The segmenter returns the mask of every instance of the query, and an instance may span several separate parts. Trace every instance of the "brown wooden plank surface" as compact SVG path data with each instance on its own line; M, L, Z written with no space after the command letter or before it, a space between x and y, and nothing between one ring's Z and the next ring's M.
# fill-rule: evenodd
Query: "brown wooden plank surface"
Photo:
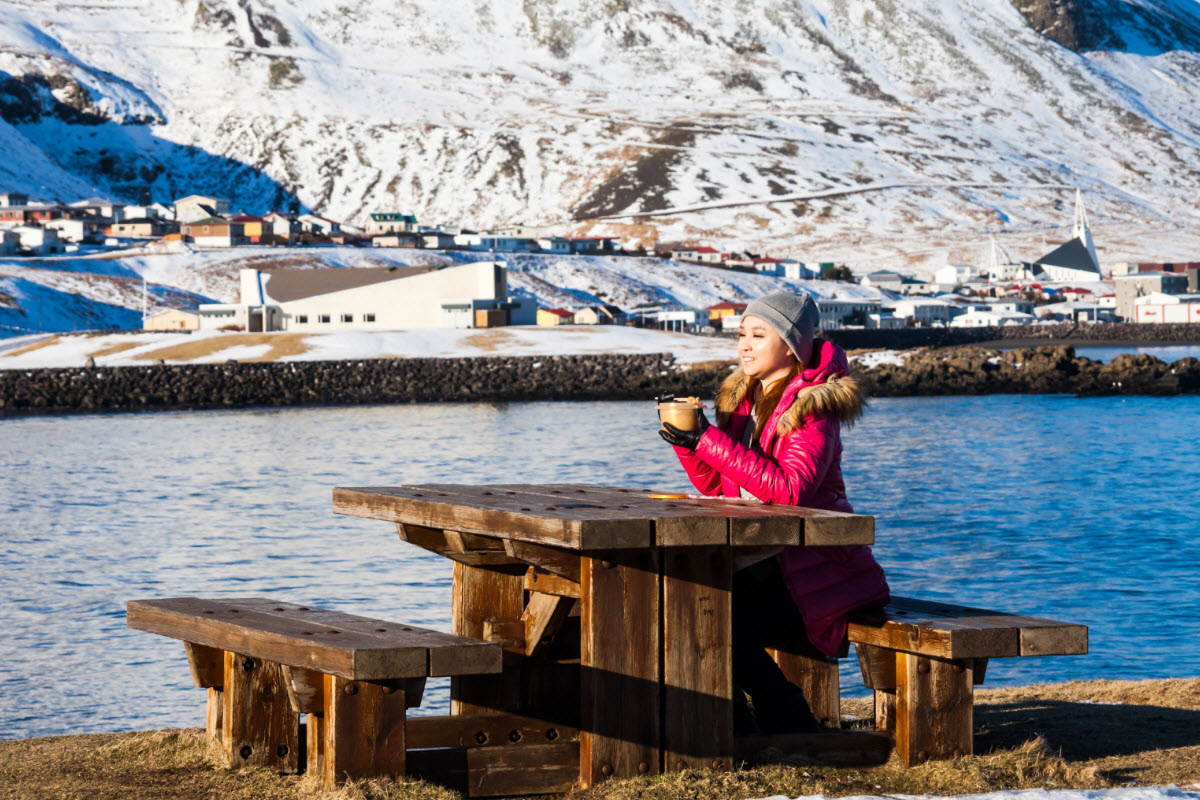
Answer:
M663 759L665 771L704 768L728 770L734 766L732 652L730 639L732 574L732 547L726 546L675 548L662 550L663 656Z
M209 688L222 689L224 675L224 651L219 648L208 647L192 642L185 641L183 645L187 656L194 685L199 688Z
M478 639L483 639L485 622L492 619L508 619L519 620L524 609L524 575L503 573L456 563L453 568L452 617L453 634ZM520 676L517 670L507 669L503 675L454 676L451 681L451 714L480 712L518 712Z
M576 550L571 550L505 539L505 553L527 564L577 584L580 580L580 553Z
M826 727L836 729L840 726L840 690L837 659L814 658L798 654L769 649L768 652L777 663L787 679L802 690L814 716Z
M894 596L882 617L888 621L883 624L870 612L856 614L851 621L851 640L944 658L999 657L1082 654L1087 652L1087 630L1085 626L940 602ZM869 632L870 627L882 628Z
M333 505L335 513L508 538L574 549L648 546L651 542L651 526L648 520L617 516L588 504L568 500L560 505L493 491L485 486L442 485L435 488L419 487L370 487L333 489Z
M502 670L502 654L492 645L470 638L396 622L285 602L260 599L247 599L240 601L263 612L306 621L317 621L341 630L398 639L406 646L421 647L428 651L428 675L412 677L442 677L463 674L495 674Z
M467 534L403 523L396 523L399 538L408 543L460 563L473 566L510 567L519 568L525 565L521 562L508 556L504 551L502 541L472 534ZM497 546L488 546L470 550L466 544L484 540L494 542Z
M324 709L324 678L322 673L298 667L292 667L282 664L282 672L291 708L296 713L308 714L323 713Z
M907 653L897 653L897 673L895 738L897 752L903 764L910 767L931 760L943 760L973 753L973 680L971 660L950 661Z
M129 627L225 650L233 650L285 664L361 680L381 680L434 675L473 674L499 671L501 655L496 647L444 633L356 615L263 598L202 599L198 598L170 598L128 602L127 621Z
M299 742L299 717L291 708L280 664L232 652L226 652L222 718L223 734L222 744L224 756L231 767L262 766L273 768L282 773L298 772Z
M538 744L521 747L480 747L467 750L468 780L468 797L519 796L533 794L563 793L572 789L578 780L579 742L562 742Z
M657 550L610 551L601 558L583 558L581 589L581 747L579 764L581 784L586 788L609 777L621 778L660 773L661 737L660 659L662 642L660 618L660 576Z
M549 644L559 631L576 601L571 598L534 591L529 593L529 598L522 616L525 627L524 636L526 656L534 656L544 654L548 649Z
M223 738L223 712L224 702L222 690L215 688L208 688L207 693L206 728L207 740L220 743Z
M353 681L329 674L325 678L325 701L324 720L325 744L323 756L324 784L328 790L350 779L389 778L394 780L405 777L405 692L363 681Z
M409 718L407 722L407 739L409 749L522 745L578 740L579 729L521 715L472 713L459 715ZM578 778L578 763L571 778Z
M579 583L548 572L544 572L534 567L529 567L525 576L525 590L529 592L538 592L576 599L580 597L580 587Z
M708 497L700 499L653 499L651 490L588 484L551 484L524 488L532 493L571 494L630 513L641 513L652 519L659 531L657 543L662 546L720 544L725 540L716 532L691 533L686 526L690 519L705 520L725 517L730 522L729 543L740 546L777 545L869 545L874 543L874 517L793 506L774 505L729 498ZM505 485L505 489L520 490L520 485Z
M892 738L887 733L864 731L831 731L809 734L759 735L737 737L736 750L739 761L758 763L786 760L793 765L798 758L803 763L832 766L870 766L886 763L893 747Z

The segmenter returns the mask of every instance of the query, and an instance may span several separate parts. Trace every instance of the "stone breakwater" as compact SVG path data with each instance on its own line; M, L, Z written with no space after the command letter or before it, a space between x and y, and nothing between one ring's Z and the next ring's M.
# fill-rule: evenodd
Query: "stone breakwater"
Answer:
M903 365L883 363L858 372L870 396L965 395L990 394L1074 394L1080 396L1127 394L1172 395L1200 392L1200 360L1187 358L1167 364L1148 354L1122 354L1106 364L1075 356L1074 347L1063 345L1014 349L1004 353L981 347L963 347L913 352L906 355Z
M662 392L711 397L734 364L728 361L688 367L677 365L670 354L433 359L389 359L346 361L245 363L25 370L0 370L0 414L238 408L270 406L311 406L435 402L651 399ZM1120 355L1107 365L1077 357L1070 345L1009 350L1006 354L976 346L909 352L903 365L883 364L857 371L870 396L895 396L1007 393L1066 393L1079 395L1200 393L1200 361L1191 357L1168 365L1149 355Z
M680 373L671 354L640 354L537 357L380 359L374 360L247 363L21 370L0 370L0 413L76 412L375 404L444 401L492 401L646 399L666 390L697 394L706 387L707 372Z
M969 328L857 329L839 329L828 332L829 339L846 349L880 348L903 349L919 347L944 347L992 342L1018 342L1025 344L1072 342L1107 342L1115 344L1179 343L1200 343L1200 324L1067 323L1056 324Z

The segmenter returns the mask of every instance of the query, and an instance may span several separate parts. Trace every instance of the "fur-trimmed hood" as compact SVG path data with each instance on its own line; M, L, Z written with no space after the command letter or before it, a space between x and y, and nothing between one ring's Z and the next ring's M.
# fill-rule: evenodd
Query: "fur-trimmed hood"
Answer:
M827 340L818 339L812 344L816 363L814 367L802 371L787 387L773 416L777 419L774 435L781 436L800 428L807 417L820 414L831 414L843 424L851 424L862 416L866 403L857 380L849 374L849 363L843 350ZM749 394L756 381L739 368L722 383L715 402L719 428L727 429L729 420L749 398Z

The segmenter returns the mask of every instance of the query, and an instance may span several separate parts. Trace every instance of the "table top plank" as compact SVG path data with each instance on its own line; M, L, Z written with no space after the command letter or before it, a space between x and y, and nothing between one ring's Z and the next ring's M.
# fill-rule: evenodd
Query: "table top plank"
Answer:
M430 484L407 486L334 489L334 512L579 550L591 550L662 546L701 546L727 543L747 547L790 545L869 545L874 543L874 518L869 516L724 498L650 498L651 490L588 484L494 484L490 485Z
M336 513L507 538L581 550L646 547L653 543L650 521L632 516L626 517L607 512L589 503L568 502L560 506L527 498L497 494L485 486L447 486L436 489L424 486L354 487L333 489L333 504Z

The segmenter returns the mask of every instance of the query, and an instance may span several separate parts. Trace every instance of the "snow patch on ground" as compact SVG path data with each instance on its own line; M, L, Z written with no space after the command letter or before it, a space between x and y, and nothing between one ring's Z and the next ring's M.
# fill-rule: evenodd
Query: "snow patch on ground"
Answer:
M22 341L35 347L22 354L19 347L0 352L0 369L70 368L84 366L90 356L97 366L151 365L164 356L160 353L180 345L192 345L192 349L209 351L189 358L167 357L167 363L217 363L233 359L243 361L265 360L272 349L272 342L293 344L298 338L300 354L279 356L280 361L345 360L377 358L433 358L672 353L678 362L733 361L736 343L729 339L619 326L534 326L485 329L422 329L377 332L347 331L301 335L290 333L244 334L209 331L188 333L64 334L38 347L40 337L26 337ZM121 349L108 355L96 355L115 347Z
M1172 800L1200 798L1200 794L1192 791L1186 791L1174 785L1164 787L1148 787L1084 790L1025 789L966 795L926 796L899 794L846 796L839 800L925 800L934 796L941 800ZM831 800L823 795L800 796L794 800ZM779 794L762 800L793 800ZM1188 789L1200 789L1200 784L1192 784Z

